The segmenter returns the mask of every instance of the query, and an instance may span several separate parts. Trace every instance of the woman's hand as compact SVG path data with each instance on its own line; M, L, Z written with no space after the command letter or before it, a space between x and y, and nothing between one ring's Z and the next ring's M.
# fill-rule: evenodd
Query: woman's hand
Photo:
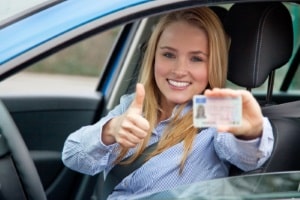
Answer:
M221 126L217 127L219 132L229 132L233 134L238 138L248 140L256 138L261 136L263 128L263 116L259 105L256 100L249 91L243 90L223 89L217 88L213 88L215 89L205 91L204 95L208 97L234 97L241 96L242 102L242 122L241 126Z
M123 115L113 118L103 127L102 140L105 145L112 144L116 142L120 144L121 146L130 148L134 147L142 141L146 137L148 132L150 128L149 122L142 116L143 103L145 95L145 90L143 85L138 83L136 87L136 92L135 97L133 101L127 111Z

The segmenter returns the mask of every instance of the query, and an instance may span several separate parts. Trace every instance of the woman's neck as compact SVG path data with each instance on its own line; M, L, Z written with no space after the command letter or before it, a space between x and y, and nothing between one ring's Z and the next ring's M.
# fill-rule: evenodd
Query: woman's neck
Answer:
M159 114L158 118L159 122L167 119L170 118L171 114L172 116L173 110L175 108L176 104L173 104L172 102L172 104L164 102L162 102L160 106L161 106L161 112Z

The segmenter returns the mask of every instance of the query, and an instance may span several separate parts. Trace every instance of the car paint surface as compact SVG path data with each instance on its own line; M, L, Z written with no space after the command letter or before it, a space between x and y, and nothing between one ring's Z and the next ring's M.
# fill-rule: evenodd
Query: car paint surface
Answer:
M147 0L117 0L111 1L89 0L82 1L74 0L68 0L60 3L17 22L0 30L0 38L2 38L0 49L0 75L1 73L1 65L2 65L23 53L67 32L68 32L95 20L111 14L115 12L147 2ZM9 40L4 40L4 38L12 38Z

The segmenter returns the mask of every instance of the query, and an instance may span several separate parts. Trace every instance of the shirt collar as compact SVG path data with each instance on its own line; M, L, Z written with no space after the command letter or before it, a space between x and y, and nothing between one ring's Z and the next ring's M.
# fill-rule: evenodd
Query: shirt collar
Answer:
M170 123L171 120L175 117L177 109L178 110L180 106L180 104L177 104L174 108L170 117L162 121L160 121L154 129L152 133L155 135L160 135L162 131L163 129L164 131L165 126ZM192 109L193 102L194 101L190 100L183 109L181 113L180 112L180 117L184 116L189 110L190 112L190 109Z

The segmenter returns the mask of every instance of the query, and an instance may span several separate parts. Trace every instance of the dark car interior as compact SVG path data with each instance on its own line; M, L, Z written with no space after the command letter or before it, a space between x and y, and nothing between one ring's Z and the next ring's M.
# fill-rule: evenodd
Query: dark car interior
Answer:
M229 53L229 66L228 79L233 82L249 90L259 86L268 79L269 83L265 97L265 99L260 101L264 115L268 117L271 121L275 137L275 143L273 153L268 162L260 169L255 172L270 172L290 170L297 170L300 166L299 160L285 155L293 155L298 152L297 141L300 126L299 115L299 102L287 103L283 107L276 105L276 102L272 101L272 93L274 82L274 76L276 69L284 65L290 58L293 48L293 31L291 18L286 7L279 3L252 3L250 4L236 4L232 6L228 14L228 18L227 31L231 38L231 45ZM282 119L282 112L289 113L290 116L286 115ZM241 43L246 44L244 48Z
M101 199L105 187L102 173L93 177L75 172L65 167L61 161L61 151L65 140L68 135L80 127L94 123L107 112L106 106L107 100L100 92L95 92L95 96L87 97L70 96L66 97L56 96L31 96L27 97L1 96L0 115L0 199L10 200L19 199L31 199L35 200L46 199ZM227 10L217 6L212 7L223 23L226 31L232 40L229 52L229 65L228 80L244 88L250 90L259 86L268 80L268 87L266 93L255 96L261 105L263 113L270 119L275 137L275 144L272 156L263 167L250 173L289 171L300 169L300 162L295 156L299 153L300 107L299 95L273 95L275 74L278 69L290 60L293 49L293 29L289 13L284 5L278 2L258 3L237 3ZM300 47L297 51L290 66L290 74L294 74L300 63ZM232 165L231 176L246 174ZM129 83L123 91L128 91L135 85L135 79ZM131 23L127 26L133 27ZM132 73L138 70L133 69ZM140 46L144 46L143 42Z

